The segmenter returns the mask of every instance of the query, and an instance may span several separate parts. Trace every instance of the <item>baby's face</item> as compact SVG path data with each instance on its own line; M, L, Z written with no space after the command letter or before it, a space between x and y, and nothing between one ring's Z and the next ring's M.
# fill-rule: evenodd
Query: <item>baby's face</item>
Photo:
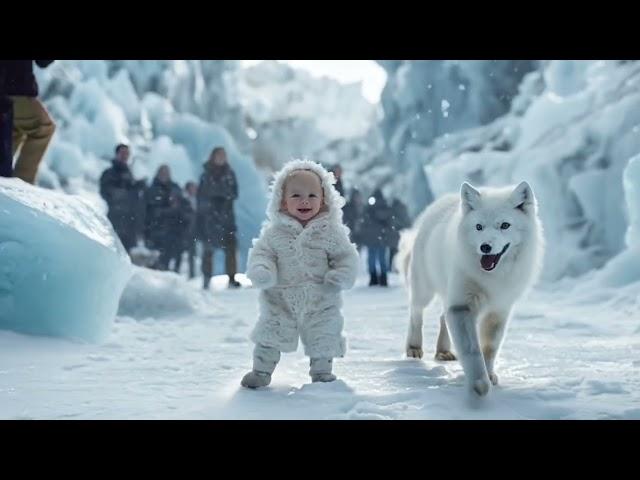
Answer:
M310 171L300 170L292 173L287 179L285 183L282 204L282 209L295 218L304 224L315 217L319 212L322 206L323 198L323 193L320 179L316 174Z

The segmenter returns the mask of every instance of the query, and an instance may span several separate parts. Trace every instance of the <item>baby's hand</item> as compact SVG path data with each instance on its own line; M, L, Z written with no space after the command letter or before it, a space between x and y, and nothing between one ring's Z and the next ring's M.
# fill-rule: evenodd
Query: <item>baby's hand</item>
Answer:
M276 275L267 268L261 265L258 265L249 271L247 275L252 282L254 286L258 287L263 289L271 287L275 285L277 281Z
M339 272L335 270L329 270L326 274L324 278L324 282L327 286L331 287L336 290L341 290L343 282L341 276Z

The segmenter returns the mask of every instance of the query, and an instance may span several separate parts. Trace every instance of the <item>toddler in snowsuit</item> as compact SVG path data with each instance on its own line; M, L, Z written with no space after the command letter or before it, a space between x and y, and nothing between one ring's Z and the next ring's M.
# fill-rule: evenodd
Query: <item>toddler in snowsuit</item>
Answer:
M275 176L265 224L249 253L247 275L254 285L261 289L259 300L260 313L258 322L250 337L255 344L253 358L253 370L244 376L241 383L244 387L256 388L268 385L282 352L294 352L300 339L310 360L310 375L313 382L329 382L337 379L332 373L333 358L345 356L346 344L342 331L344 321L340 309L342 305L341 290L352 288L355 282L358 268L358 254L355 246L349 241L348 230L342 222L342 207L345 201L334 188L335 178L320 165L311 161L298 160L287 163Z

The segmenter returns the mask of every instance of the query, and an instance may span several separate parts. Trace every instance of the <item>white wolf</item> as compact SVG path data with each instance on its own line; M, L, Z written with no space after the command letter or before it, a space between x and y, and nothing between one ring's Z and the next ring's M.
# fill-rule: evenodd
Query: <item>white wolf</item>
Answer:
M406 347L407 357L423 358L422 337L423 311L435 295L440 296L445 310L440 319L440 331L437 342L435 359L445 361L457 359L451 351L450 332L455 350L461 361L469 387L481 396L487 394L491 383L496 386L498 379L494 371L494 365L514 303L537 278L543 258L543 232L537 213L537 202L531 187L524 181L516 187L476 189L466 182L461 185L460 195L450 194L442 197L428 207L416 222L414 230L403 239L397 261L404 273L409 291L410 307L410 321Z

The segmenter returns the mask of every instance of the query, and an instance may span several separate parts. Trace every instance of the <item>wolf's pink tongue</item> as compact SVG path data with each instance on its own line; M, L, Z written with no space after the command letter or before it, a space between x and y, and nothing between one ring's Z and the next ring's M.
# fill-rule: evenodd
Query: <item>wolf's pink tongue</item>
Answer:
M498 257L498 255L483 255L481 258L481 263L482 267L486 270L490 270L494 268Z

